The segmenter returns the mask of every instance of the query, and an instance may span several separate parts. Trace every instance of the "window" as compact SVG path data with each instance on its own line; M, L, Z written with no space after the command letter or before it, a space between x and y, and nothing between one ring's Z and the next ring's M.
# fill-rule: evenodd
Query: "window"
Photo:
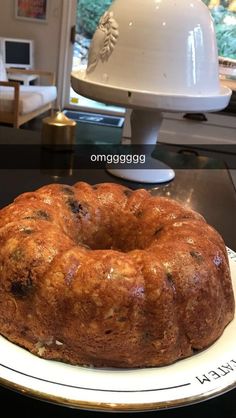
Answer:
M205 4L209 7L215 26L218 48L219 56L220 56L232 59L236 59L236 0L203 0Z

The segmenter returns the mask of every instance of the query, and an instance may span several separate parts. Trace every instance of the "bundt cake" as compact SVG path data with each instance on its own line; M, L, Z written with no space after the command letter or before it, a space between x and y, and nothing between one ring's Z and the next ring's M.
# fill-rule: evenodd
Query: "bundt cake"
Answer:
M93 186L80 182L73 186L54 184L45 186L33 192L25 193L16 198L14 202L0 211L0 334L11 341L46 359L54 359L72 364L114 367L145 367L166 365L188 356L211 345L221 334L234 315L234 299L225 245L220 235L197 213L170 199L152 196L148 191L142 189L134 191L120 185L106 183Z

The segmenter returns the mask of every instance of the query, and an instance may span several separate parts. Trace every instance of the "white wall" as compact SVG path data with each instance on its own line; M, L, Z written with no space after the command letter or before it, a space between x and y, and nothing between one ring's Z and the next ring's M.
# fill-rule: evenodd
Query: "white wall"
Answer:
M35 40L35 68L44 70L53 71L57 74L58 69L59 57L60 36L62 12L62 4L63 0L48 0L48 19L46 23L41 23L17 19L15 17L15 0L0 0L0 36L9 37L13 37L31 39Z

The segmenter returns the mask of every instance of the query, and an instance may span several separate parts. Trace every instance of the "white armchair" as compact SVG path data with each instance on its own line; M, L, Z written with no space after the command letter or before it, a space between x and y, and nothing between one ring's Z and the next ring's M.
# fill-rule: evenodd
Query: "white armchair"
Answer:
M55 85L55 78L54 73L45 71L32 70L12 69L6 71L0 54L0 123L10 124L17 128L28 121L45 112L51 109L53 109L55 101L57 97L57 89ZM34 74L38 76L39 80L47 78L47 85L22 85L18 82L8 80L8 75L19 74L31 75Z

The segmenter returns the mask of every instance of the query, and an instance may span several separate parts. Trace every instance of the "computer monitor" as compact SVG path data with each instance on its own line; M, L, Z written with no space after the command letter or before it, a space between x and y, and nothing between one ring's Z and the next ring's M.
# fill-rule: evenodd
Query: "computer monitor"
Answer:
M0 37L0 45L2 57L6 68L17 68L32 69L34 66L34 44L33 40L26 39L12 38L8 38Z

